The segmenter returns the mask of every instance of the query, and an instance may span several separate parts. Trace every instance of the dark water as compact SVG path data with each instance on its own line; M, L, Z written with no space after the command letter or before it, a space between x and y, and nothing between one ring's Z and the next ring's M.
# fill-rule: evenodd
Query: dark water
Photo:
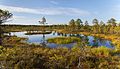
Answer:
M43 35L44 34L32 35L25 35L26 32L11 32L12 37L14 35L15 35L19 37L23 37L28 38L27 42L29 43L42 44L43 44L51 48L61 47L65 47L70 48L74 46L75 44L76 46L76 43L64 44L59 44L51 43L47 43L46 39L47 40L49 38L57 37L66 36L64 37L74 36L82 39L82 41L83 41L89 46L93 46L97 47L100 46L104 46L108 48L114 48L112 43L111 42L111 41L103 39L98 38L91 36L86 36L78 34L65 34L53 32L51 34L47 34Z

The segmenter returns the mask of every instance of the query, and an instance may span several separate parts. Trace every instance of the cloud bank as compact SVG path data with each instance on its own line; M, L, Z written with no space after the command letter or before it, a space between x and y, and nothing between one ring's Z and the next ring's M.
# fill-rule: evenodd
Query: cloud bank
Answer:
M25 13L36 14L49 15L71 15L75 16L73 15L83 16L86 15L84 16L89 15L90 15L90 12L76 8L65 8L61 7L51 8L42 8L36 9L32 8L18 7L12 6L0 5L0 9L9 10L11 12Z

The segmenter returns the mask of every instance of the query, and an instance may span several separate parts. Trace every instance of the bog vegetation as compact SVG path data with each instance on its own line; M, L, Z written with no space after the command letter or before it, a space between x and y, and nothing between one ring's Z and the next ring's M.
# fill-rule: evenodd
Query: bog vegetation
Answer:
M0 68L7 69L81 69L119 69L120 67L120 55L119 57L120 51L120 23L118 23L117 24L116 19L113 18L109 19L107 23L105 23L102 21L98 21L98 19L93 19L92 23L94 24L92 25L88 25L91 24L87 21L83 22L81 19L73 20L75 19L70 20L69 24L67 25L49 25L43 26L35 25L8 25L2 24L5 22L14 15L8 11L0 10ZM53 42L59 44L65 44L73 42L77 42L77 46L76 44L73 48L57 47L59 48L49 48L41 45L29 44L25 42L22 41L24 40L28 40L25 38L20 38L22 37L4 35L4 33L6 33L18 31L26 31L30 32L37 31L43 31L41 30L56 31L60 33L71 33L89 35L105 39L110 40L111 40L115 47L114 49L107 48L103 46L99 47L86 46L85 41L81 41L81 39L74 37L66 37L52 38L48 39L48 42Z
M80 42L81 40L79 38L75 37L57 37L55 38L49 38L47 41L50 43L63 44L67 44L75 42Z

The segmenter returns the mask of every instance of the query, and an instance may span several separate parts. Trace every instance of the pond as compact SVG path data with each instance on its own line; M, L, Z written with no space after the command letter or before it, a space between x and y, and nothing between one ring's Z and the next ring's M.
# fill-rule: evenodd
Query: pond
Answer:
M51 48L62 47L72 48L75 44L76 46L76 43L62 44L49 43L46 41L48 38L61 37L63 36L66 37L74 36L78 38L82 38L82 40L87 40L88 45L87 43L88 46L93 46L97 47L100 46L104 46L108 48L114 48L114 46L111 42L111 41L103 39L98 38L91 36L87 36L79 34L68 34L58 33L53 31L52 33L48 34L43 34L45 35L41 34L30 35L26 35L24 34L28 32L11 32L12 37L14 35L15 35L19 37L23 37L28 38L27 42L32 44L33 43L38 44L42 44L46 45L46 46Z

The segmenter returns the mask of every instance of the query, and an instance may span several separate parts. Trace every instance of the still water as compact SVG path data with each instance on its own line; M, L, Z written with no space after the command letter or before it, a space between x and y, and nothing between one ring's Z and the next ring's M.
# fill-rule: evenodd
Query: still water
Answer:
M49 47L52 48L60 47L64 47L71 48L77 44L75 43L66 44L62 44L48 43L46 40L49 38L51 38L65 36L65 37L74 36L80 38L82 37L83 40L87 40L88 45L87 43L88 46L93 46L97 47L100 46L104 46L108 48L114 48L113 43L112 45L111 41L103 39L98 38L91 36L86 36L79 34L65 34L54 32L50 33L52 34L48 34L42 35L44 34L30 35L25 35L26 32L11 32L12 37L14 35L15 35L19 37L23 37L28 38L27 42L29 43L40 44L44 44Z

